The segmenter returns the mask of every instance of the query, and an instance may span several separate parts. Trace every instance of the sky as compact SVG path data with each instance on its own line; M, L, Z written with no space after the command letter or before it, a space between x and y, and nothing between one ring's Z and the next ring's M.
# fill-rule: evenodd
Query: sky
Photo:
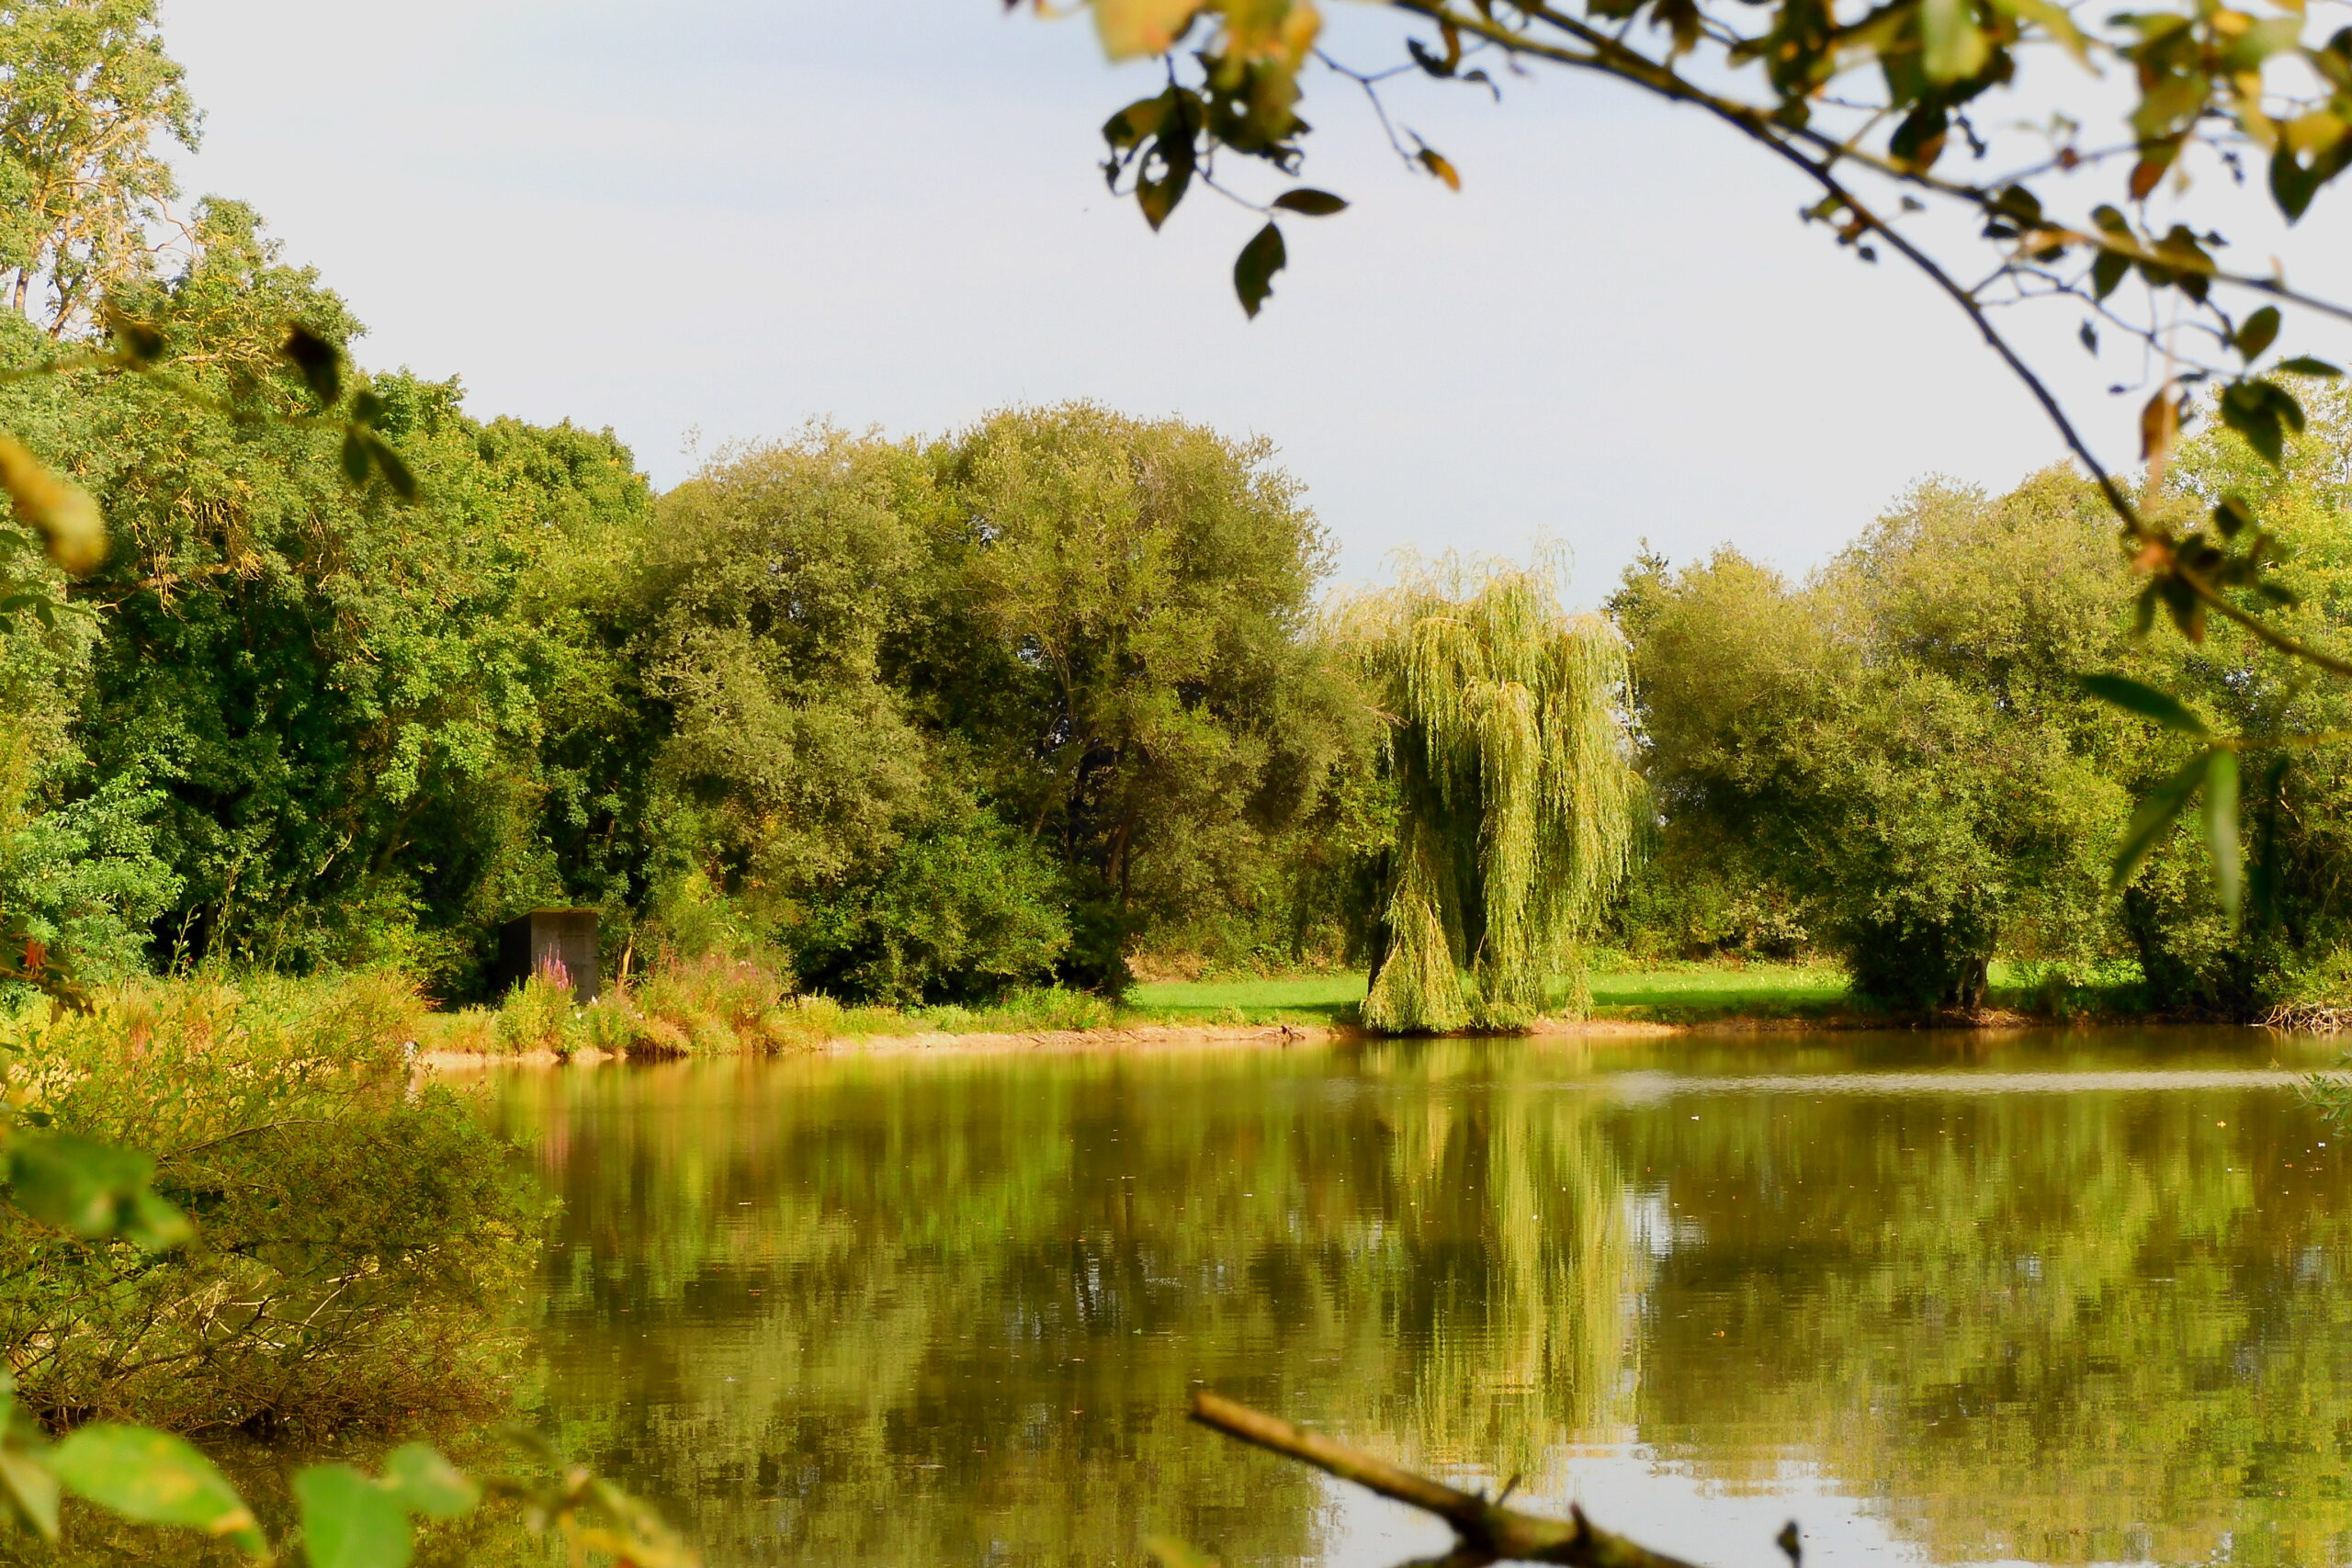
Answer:
M294 261L316 265L368 326L362 363L463 379L471 413L612 427L665 487L732 442L789 436L814 420L900 434L950 433L999 406L1082 399L1270 439L1332 536L1341 581L1378 581L1396 549L1524 554L1541 543L1566 548L1572 601L1597 601L1645 541L1679 561L1727 543L1795 572L1825 561L1919 478L1938 474L2000 489L2062 455L2053 434L1957 314L1897 269L1862 265L1795 216L1806 195L1794 178L1696 118L1609 85L1549 73L1505 82L1504 101L1440 84L1403 84L1393 107L1462 170L1460 194L1401 170L1360 99L1326 79L1306 107L1318 129L1306 177L1353 201L1340 217L1287 222L1292 264L1255 322L1235 304L1228 267L1260 220L1200 192L1156 235L1102 184L1098 127L1110 111L1156 87L1149 67L1105 65L1087 22L1006 14L1000 0L410 0L396 8L327 0L164 0L164 32L206 115L201 151L179 160L184 192L252 201ZM2131 409L2099 390L2116 373L2071 347L2072 315L2028 330L2116 464L2130 460ZM1330 38L1341 52L1380 62L1385 24L1340 4ZM2298 243L2349 254L2343 224Z

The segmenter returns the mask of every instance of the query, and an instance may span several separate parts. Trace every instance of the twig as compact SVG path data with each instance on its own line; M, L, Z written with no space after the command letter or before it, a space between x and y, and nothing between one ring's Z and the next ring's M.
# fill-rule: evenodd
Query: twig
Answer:
M1409 1471L1203 1389L1194 1393L1191 1414L1193 1420L1238 1439L1295 1460L1444 1519L1454 1529L1458 1541L1451 1552L1434 1561L1452 1568L1480 1568L1496 1562L1517 1561L1574 1565L1577 1568L1694 1568L1686 1562L1649 1551L1625 1538L1597 1529L1574 1505L1567 1521L1524 1514Z

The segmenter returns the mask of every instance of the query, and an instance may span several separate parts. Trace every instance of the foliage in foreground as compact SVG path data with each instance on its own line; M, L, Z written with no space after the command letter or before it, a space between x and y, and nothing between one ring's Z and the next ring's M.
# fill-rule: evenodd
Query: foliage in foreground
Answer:
M405 1051L421 1008L413 989L386 976L328 982L145 982L99 994L88 1013L36 1005L6 1029L11 1102L53 1134L150 1152L155 1190L198 1224L196 1240L161 1258L123 1238L64 1235L14 1210L0 1216L0 1327L21 1407L49 1422L130 1419L170 1428L306 1436L500 1417L513 1396L514 1348L506 1324L536 1251L538 1212L508 1167L508 1150L447 1088L413 1086Z

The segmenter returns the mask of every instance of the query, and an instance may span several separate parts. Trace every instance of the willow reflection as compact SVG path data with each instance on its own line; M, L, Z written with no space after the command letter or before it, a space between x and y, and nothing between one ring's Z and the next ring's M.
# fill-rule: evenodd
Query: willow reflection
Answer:
M1709 1069L1780 1072L2197 1063L2221 1072L2247 1047L2179 1038L2034 1046L1889 1039L1608 1049L1472 1043L1191 1055L709 1064L515 1080L503 1093L565 1202L548 1259L546 1407L570 1441L671 1505L719 1561L1133 1562L1147 1531L1170 1530L1239 1563L1314 1561L1329 1546L1329 1495L1306 1473L1202 1437L1181 1416L1202 1383L1429 1468L1483 1466L1567 1485L1579 1445L1631 1446L1715 1489L1772 1489L1794 1460L1934 1559L2290 1561L2343 1553L2352 1524L2352 1322L2342 1301L2346 1194L2311 1116L2278 1088L2012 1092L1705 1092Z

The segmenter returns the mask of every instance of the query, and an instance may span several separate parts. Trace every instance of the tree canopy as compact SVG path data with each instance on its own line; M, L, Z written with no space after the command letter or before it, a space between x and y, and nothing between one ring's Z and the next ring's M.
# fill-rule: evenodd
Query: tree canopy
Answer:
M1549 983L1563 973L1580 985L1577 948L1628 867L1639 789L1615 706L1625 683L1624 646L1606 624L1563 610L1552 572L1454 560L1408 568L1399 586L1347 602L1337 613L1336 637L1351 651L1387 727L1380 757L1396 802L1395 837L1383 854L1365 1022L1400 1032L1521 1026L1544 1010Z
M1265 219L1233 266L1237 296L1254 317L1288 259L1283 222L1342 213L1345 198L1297 181L1316 135L1301 107L1316 81L1371 95L1393 149L1408 167L1461 189L1461 172L1388 110L1385 99L1415 77L1503 97L1507 74L1548 66L1632 89L1706 117L1736 146L1793 171L1814 193L1802 213L1860 262L1898 264L1972 324L2096 487L2142 574L2143 614L2165 613L2192 643L2222 619L2311 667L2352 681L2352 656L2295 635L2275 613L2291 594L2273 571L2286 549L2256 486L2217 493L2198 512L2158 505L2166 465L2194 420L2212 416L2274 468L2309 417L2300 378L2337 377L2336 366L2295 349L2290 333L2311 321L2352 320L2352 304L2290 281L2282 268L2233 265L2211 191L2261 169L2268 219L2291 227L2352 162L2352 27L2326 34L2324 15L2291 0L2256 9L2200 0L2092 19L2050 0L1906 0L1843 7L1805 0L1736 5L1699 0L1382 0L1398 22L1393 60L1345 62L1324 44L1318 0L1089 0L1109 58L1166 57L1167 86L1114 112L1103 125L1105 177L1157 230L1196 185L1212 186ZM2119 344L2128 364L2112 390L2142 397L2140 474L2098 451L2007 320L2041 306L2075 314L2081 344L2096 356ZM2237 911L2239 740L2216 734L2201 757L2145 799L2165 824L2202 795L2222 907ZM2145 707L2153 699L2109 682L2108 699Z

